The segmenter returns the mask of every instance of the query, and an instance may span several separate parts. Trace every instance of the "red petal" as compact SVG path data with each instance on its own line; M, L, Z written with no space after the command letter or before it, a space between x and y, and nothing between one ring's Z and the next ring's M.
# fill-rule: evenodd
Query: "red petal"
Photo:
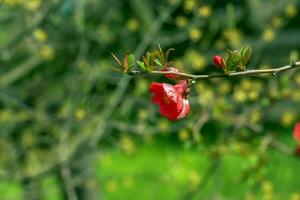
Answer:
M177 104L174 102L172 102L168 104L161 104L160 107L160 113L161 115L166 117L171 121L177 120L176 119L178 115L178 113Z
M179 82L174 86L180 95L181 95L185 92L186 92L189 87L188 81L186 80L184 80Z
M163 83L163 87L165 95L171 99L172 101L176 102L177 100L178 95L179 95L177 91L173 85L165 83Z
M160 83L154 82L150 84L149 87L151 93L163 93L164 91L163 87L163 83Z
M294 137L298 142L299 146L300 144L300 122L299 122L295 125L294 130Z
M183 99L183 108L177 117L177 119L181 119L187 116L190 110L190 105L188 99Z
M160 94L154 94L152 98L152 102L155 104L159 105L163 100L163 96Z

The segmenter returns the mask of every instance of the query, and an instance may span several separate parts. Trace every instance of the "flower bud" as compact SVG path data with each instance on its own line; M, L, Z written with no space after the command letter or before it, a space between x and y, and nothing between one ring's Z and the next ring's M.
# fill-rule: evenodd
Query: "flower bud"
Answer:
M218 67L223 67L222 64L223 66L222 58L223 60L222 56L216 55L213 57L214 64Z
M176 68L172 67L165 67L160 71L165 71L177 73L178 73L182 72ZM180 75L174 74L166 74L166 77L172 79L176 80L180 80Z

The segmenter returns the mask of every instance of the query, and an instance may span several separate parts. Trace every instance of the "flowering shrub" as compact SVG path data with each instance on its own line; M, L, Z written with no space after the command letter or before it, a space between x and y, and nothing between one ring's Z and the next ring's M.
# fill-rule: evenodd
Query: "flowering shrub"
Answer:
M297 173L299 160L294 158L296 143L292 136L294 124L300 120L300 79L299 70L295 68L299 60L299 2L295 0L276 1L266 0L244 1L170 0L157 1L143 0L116 1L106 0L0 0L0 199L100 199L153 199L153 193L157 199L255 199L299 199L299 180L292 175ZM117 69L127 75L111 70L114 65L109 52L122 56L128 49L135 50L125 54ZM176 47L166 51L161 50Z

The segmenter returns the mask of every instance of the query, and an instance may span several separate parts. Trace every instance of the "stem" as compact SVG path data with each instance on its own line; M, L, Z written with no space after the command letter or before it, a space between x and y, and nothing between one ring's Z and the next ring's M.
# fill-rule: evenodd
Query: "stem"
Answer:
M228 74L223 74L203 75L197 75L179 72L157 71L146 72L138 71L131 71L130 70L129 75L141 75L145 74L162 75L171 74L180 76L183 78L192 79L194 80L199 79L203 79L222 78L230 77L243 76L249 76L265 74L270 74L275 75L278 73L286 71L297 68L300 68L300 61L298 62L294 62L288 65L281 67L268 69L250 70L243 71L237 72L231 72Z
M73 184L71 171L69 167L69 166L66 165L68 164L64 164L60 167L60 171L62 179L64 185L64 189L67 197L69 200L78 200L76 193L76 192L75 188Z

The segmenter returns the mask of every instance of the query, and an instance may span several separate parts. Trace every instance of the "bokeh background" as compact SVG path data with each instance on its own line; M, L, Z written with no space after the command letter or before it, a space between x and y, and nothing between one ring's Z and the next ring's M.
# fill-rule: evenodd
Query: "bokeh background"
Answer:
M297 144L292 137L293 126L300 118L300 71L292 70L275 76L245 77L199 81L192 86L190 95L191 113L186 119L170 122L159 115L158 108L151 103L147 85L153 81L172 82L162 77L131 77L114 71L112 67L117 65L109 54L113 52L121 58L129 49L139 59L148 49L155 49L159 43L164 50L172 47L177 50L170 55L176 66L185 72L197 74L217 73L218 69L214 68L211 59L214 54L224 55L227 49L237 49L250 44L253 48L253 55L248 67L253 69L283 66L297 60L300 48L300 2L296 0L241 0L231 1L208 0L0 0L0 200L37 199L53 200L68 199L72 200L117 199L183 199L285 199L300 200L299 159L292 155Z

